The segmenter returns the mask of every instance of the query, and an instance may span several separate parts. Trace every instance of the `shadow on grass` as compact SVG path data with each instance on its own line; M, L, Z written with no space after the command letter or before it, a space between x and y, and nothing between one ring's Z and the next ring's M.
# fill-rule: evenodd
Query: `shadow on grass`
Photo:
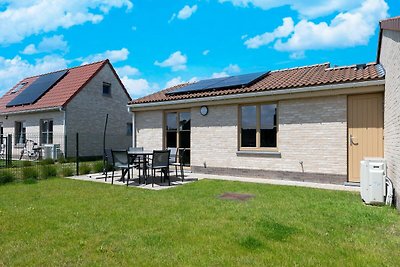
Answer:
M296 228L279 223L275 222L271 219L268 218L266 219L261 220L256 224L258 232L264 236L265 238L280 242L285 241L290 237L298 232Z

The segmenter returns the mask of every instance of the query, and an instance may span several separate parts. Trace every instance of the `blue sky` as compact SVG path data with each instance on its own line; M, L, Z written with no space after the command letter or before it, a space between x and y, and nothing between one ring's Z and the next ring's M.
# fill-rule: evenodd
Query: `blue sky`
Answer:
M3 93L24 77L109 58L118 72L133 98L139 97L178 83L207 78L287 68L326 62L337 65L371 62L376 59L379 19L400 15L400 3L396 0L341 0L323 1L301 0L150 0L30 0L20 1L0 0L0 93Z

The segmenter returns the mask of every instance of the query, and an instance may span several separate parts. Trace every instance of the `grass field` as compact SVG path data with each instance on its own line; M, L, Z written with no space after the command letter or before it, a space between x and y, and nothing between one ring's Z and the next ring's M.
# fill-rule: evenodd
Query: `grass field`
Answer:
M74 266L78 265L105 266L281 266L398 266L400 262L400 217L396 210L386 207L373 207L364 205L356 193L331 191L303 188L205 180L168 190L153 191L57 178L30 184L17 183L0 186L0 266ZM223 200L217 197L224 192L252 193L255 197L247 201Z

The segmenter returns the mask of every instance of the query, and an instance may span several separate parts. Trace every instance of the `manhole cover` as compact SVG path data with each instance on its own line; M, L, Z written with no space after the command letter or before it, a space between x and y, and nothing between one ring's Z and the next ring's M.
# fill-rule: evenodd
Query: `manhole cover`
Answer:
M224 193L218 197L221 199L235 200L246 201L249 199L254 197L254 195L250 194L232 193Z

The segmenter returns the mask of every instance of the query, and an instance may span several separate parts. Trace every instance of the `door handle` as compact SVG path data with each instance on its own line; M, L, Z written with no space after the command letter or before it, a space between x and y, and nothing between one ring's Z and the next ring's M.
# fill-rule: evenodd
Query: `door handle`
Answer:
M357 143L355 142L354 142L353 138L354 138L351 133L349 136L349 144L352 145L358 145L358 141Z

